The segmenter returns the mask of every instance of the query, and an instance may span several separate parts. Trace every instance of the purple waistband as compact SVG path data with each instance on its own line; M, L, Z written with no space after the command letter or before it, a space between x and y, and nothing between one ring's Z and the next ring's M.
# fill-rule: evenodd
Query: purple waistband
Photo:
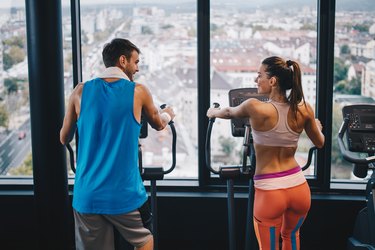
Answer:
M255 175L253 179L256 180L264 179L273 178L281 177L293 174L298 172L302 169L300 168L302 167L298 166L291 169L284 171L274 173L270 173L264 174Z

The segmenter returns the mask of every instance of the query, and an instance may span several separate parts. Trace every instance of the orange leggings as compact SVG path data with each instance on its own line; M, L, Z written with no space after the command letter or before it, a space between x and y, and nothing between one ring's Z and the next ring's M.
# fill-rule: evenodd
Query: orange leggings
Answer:
M260 250L279 250L280 233L281 233L282 243L282 250L300 250L299 230L309 210L311 203L311 199L310 190L307 182L302 183L304 184L284 189L266 190L255 188L254 213L254 217L253 217L256 236L259 244Z

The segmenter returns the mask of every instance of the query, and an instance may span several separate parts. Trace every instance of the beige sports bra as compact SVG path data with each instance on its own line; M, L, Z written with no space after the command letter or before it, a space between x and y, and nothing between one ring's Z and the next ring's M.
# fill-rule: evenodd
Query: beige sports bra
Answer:
M258 131L252 128L252 134L254 143L267 146L290 147L297 147L300 134L294 131L289 127L287 118L290 107L289 103L282 103L273 101L269 101L276 109L278 113L278 121L275 127L267 131Z

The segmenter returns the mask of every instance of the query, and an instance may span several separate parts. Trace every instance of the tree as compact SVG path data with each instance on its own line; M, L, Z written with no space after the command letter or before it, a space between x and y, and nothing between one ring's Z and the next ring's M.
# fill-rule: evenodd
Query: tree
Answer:
M25 159L23 163L19 166L15 168L10 169L8 173L11 175L21 175L28 176L33 175L32 160L32 154L30 153Z
M256 26L253 26L253 32L267 30L262 26L258 25L254 25Z
M25 51L21 48L17 46L11 46L8 52L3 51L3 66L4 70L7 70L13 66L13 65L23 61L24 60L26 55Z
M8 94L11 94L12 92L16 92L18 91L18 87L17 78L7 78L5 79L4 80L4 85L6 89Z
M341 54L349 55L350 53L350 49L348 45L346 44L345 44L341 46L340 51Z
M26 39L25 36L15 36L17 37L13 37L9 39L4 40L3 43L4 45L8 47L15 46L19 47L20 48L24 48L26 43Z
M357 77L353 78L349 81L349 82L347 86L347 88L348 94L359 95L361 94L361 80Z
M369 26L364 24L357 24L353 26L353 29L358 31L361 32L368 33L369 31Z
M4 52L3 53L3 70L7 70L11 68L12 67L14 63L12 59L9 54L8 54Z
M334 63L334 84L335 84L347 78L348 66L346 66L343 60L338 58L335 58Z
M221 146L222 151L223 151L226 156L230 156L232 153L235 147L235 141L228 137L219 136L219 142Z
M9 115L4 105L0 105L0 127L4 127L4 128L8 129L9 123Z
M142 26L141 29L141 33L145 35L152 35L154 34L151 28L150 27L145 25L146 26Z
M214 24L216 23L212 23L211 22L210 27L211 32L213 32L219 29L218 25Z
M335 84L334 88L334 92L337 93L344 94L359 95L361 92L361 82L359 78L354 78L349 81L345 80L342 80Z
M316 31L317 29L316 25L311 23L306 23L302 25L300 29L303 30L309 30Z
M167 29L174 28L174 26L170 24L165 24L167 25L164 25L160 28L163 29Z

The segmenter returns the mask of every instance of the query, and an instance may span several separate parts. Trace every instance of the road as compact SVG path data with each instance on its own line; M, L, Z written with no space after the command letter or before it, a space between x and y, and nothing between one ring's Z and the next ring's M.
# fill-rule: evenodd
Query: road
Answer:
M30 121L29 119L20 126L18 130L11 132L0 145L0 175L6 175L10 168L20 166L29 152L31 151L31 142ZM18 138L18 131L25 131L27 136L22 139Z

